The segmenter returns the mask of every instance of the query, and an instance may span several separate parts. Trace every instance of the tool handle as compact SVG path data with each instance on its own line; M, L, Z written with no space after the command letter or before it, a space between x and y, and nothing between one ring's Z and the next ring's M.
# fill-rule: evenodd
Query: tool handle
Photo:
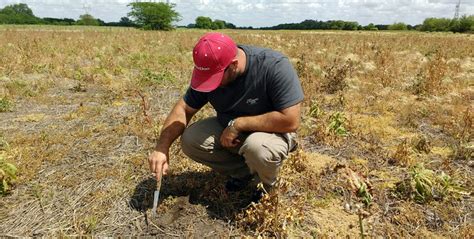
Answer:
M156 190L159 191L160 191L161 187L162 177L162 172L160 172L159 175L158 179L156 183Z

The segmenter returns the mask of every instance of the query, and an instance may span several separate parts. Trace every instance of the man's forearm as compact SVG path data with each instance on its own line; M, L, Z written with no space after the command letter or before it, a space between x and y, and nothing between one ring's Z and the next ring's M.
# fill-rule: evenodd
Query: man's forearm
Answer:
M234 126L238 131L243 131L252 132L256 131L265 132L284 133L296 131L299 126L299 113L296 117L293 115L287 115L281 112L277 111L273 111L261 115L240 117L236 119Z
M155 148L155 150L163 152L167 152L172 144L183 132L185 128L185 123L184 123L180 121L173 121L169 123L171 124L165 124L161 132L160 137Z
M184 102L179 101L168 116L164 123L161 131L160 136L155 149L162 152L167 152L172 144L184 131L189 120L184 107Z

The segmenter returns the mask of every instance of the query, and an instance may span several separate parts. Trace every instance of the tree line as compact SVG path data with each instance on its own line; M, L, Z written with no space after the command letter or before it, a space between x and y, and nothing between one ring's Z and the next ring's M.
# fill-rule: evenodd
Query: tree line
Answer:
M103 20L95 18L89 14L84 14L80 16L78 20L70 18L54 18L50 17L40 18L35 16L32 11L27 4L21 3L9 5L0 10L0 24L32 24L55 25L83 25L106 26L128 26L126 27L136 26L133 21L126 17L122 17L119 22L104 22Z
M53 18L49 17L41 18L35 16L27 4L22 3L9 5L0 10L0 24L39 24L62 25L78 25L111 26L136 27L148 30L171 30L176 27L172 24L182 19L181 15L174 9L176 5L171 3L138 2L134 2L127 5L132 8L126 17L122 17L119 22L106 22L89 14L83 14L76 20L69 18ZM426 18L423 23L418 25L410 25L402 22L398 22L388 25L371 23L365 26L361 25L355 21L329 20L330 21L305 20L299 23L285 23L270 27L255 28L251 27L238 27L231 23L217 19L213 20L209 17L205 16L200 16L195 19L195 23L185 26L186 28L217 29L251 29L274 30L286 29L303 30L398 30L439 31L464 32L474 32L474 15L465 15L457 19L439 18Z
M9 5L0 10L0 24L33 24L56 25L79 25L102 26L112 26L137 27L149 30L170 30L174 28L172 23L180 20L180 14L174 10L175 4L147 2L136 2L126 5L132 8L126 17L122 17L119 22L106 22L87 13L79 16L78 20L70 18L54 18L50 17L40 18L35 16L27 4L22 3ZM198 16L194 24L189 24L186 28L219 29L229 28L232 29L238 28L233 24L222 20L212 20L210 17Z
M464 32L474 32L474 15L469 16L465 15L457 19L439 18L426 18L423 23L418 25L411 25L401 22L397 22L389 25L375 24L371 23L365 26L359 24L358 22L352 21L332 20L328 21L306 20L299 23L286 23L271 27L261 28L262 29L278 30L283 29L310 30L411 30L426 31L430 32L439 31Z

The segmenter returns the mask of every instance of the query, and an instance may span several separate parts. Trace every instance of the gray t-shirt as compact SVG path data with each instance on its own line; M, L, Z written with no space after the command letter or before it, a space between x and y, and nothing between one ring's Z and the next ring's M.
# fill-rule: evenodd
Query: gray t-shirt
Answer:
M184 97L186 104L195 109L199 109L209 102L217 112L218 121L225 127L230 120L242 116L260 115L272 111L278 111L289 107L295 105L303 100L303 91L297 75L288 58L281 53L268 49L245 45L237 46L244 51L246 55L246 69L243 75L242 75L233 82L225 87L219 87L213 91L209 92L198 92L189 87Z

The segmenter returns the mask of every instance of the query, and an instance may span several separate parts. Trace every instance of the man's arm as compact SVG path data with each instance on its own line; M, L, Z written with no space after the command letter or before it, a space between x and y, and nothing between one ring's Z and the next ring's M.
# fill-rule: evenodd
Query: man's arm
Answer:
M176 104L166 119L163 125L159 139L154 151L149 157L149 164L151 172L156 174L157 180L161 175L161 173L166 174L168 167L169 149L172 144L184 131L187 125L191 121L192 116L199 110L189 107L182 98Z
M301 102L297 104L280 111L274 111L259 115L253 116L245 116L234 119L233 129L226 127L223 132L220 138L221 144L225 147L235 147L240 143L237 138L238 136L238 132L253 132L257 131L262 132L287 133L296 131L300 123Z
M239 117L235 119L234 126L236 130L240 132L249 131L269 132L280 133L285 133L292 132L296 131L300 124L300 120L301 102L295 105L287 108L280 111L274 111L270 112L260 115Z
M166 119L163 125L158 142L154 150L163 151L167 151L171 145L184 131L187 125L193 116L198 110L192 108L187 105L183 99L180 99L176 104Z

